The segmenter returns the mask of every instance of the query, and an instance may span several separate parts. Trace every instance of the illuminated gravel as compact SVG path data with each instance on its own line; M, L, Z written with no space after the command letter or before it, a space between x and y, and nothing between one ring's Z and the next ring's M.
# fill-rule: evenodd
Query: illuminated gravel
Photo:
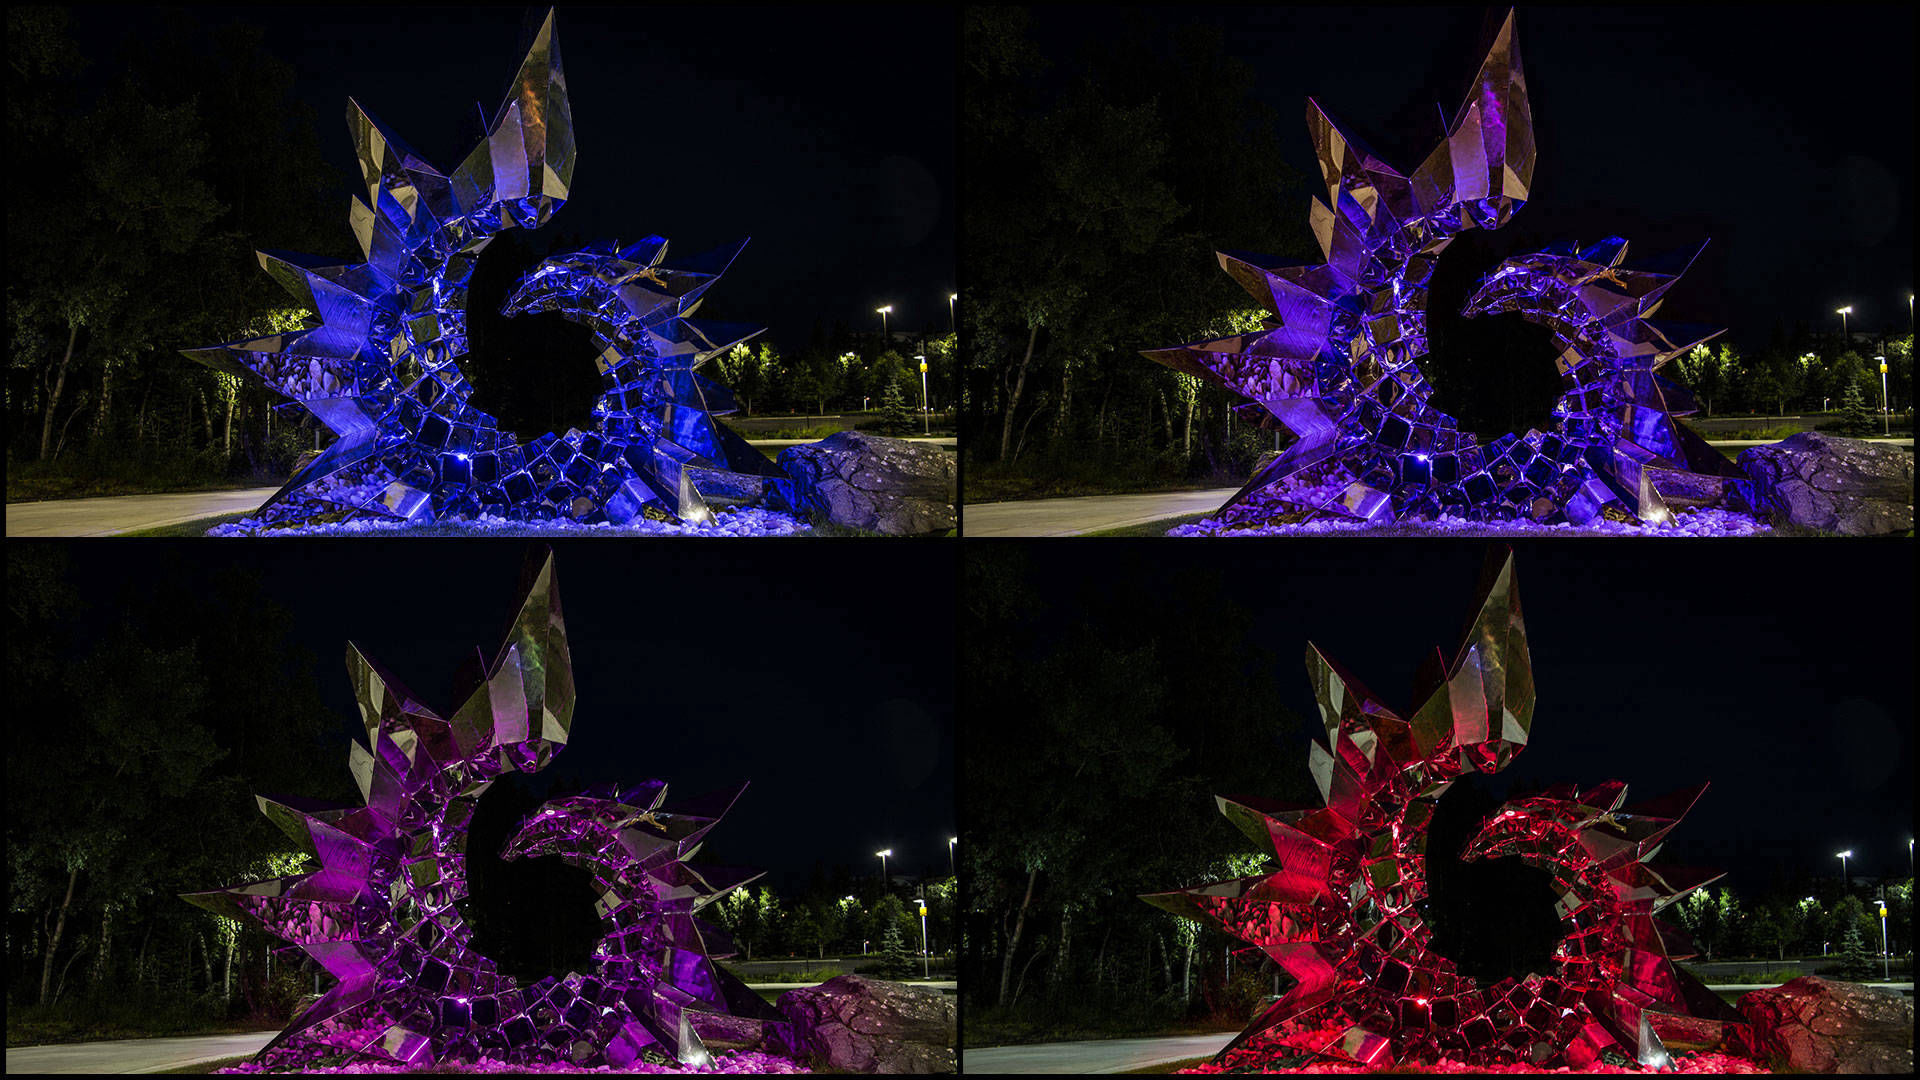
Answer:
M1167 536L1313 536L1317 535L1546 536L1697 537L1751 536L1772 531L1770 526L1754 516L1727 510L1713 508L1678 512L1666 522L1658 524L1599 522L1581 527L1566 523L1543 525L1524 520L1474 521L1449 515L1431 520L1407 520L1380 525L1329 518L1294 524L1277 524L1254 527L1235 527L1211 518L1172 527Z
M425 525L371 518L322 525L263 528L257 519L248 518L210 528L205 535L212 537L258 536L263 537L392 535L432 535L511 536L550 535L627 537L644 536L736 537L787 536L809 532L811 527L803 520L778 511L749 507L718 511L708 522L694 523L639 520L624 526L607 523L588 525L564 520L514 521L490 515L469 521L442 522Z

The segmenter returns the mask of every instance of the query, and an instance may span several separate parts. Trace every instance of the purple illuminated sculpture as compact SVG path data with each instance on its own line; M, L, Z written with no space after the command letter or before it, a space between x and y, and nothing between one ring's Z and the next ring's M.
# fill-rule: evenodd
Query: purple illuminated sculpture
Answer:
M704 1065L710 1058L693 1024L697 1013L729 1013L775 1020L771 1007L711 960L734 951L724 936L695 915L706 904L760 875L685 862L745 787L668 808L662 781L551 800L522 825L503 850L503 858L556 856L591 873L603 930L587 969L522 987L472 947L473 934L457 906L467 897L466 830L481 794L503 773L540 771L568 741L574 693L567 641L550 554L526 589L517 618L494 662L482 670L449 720L437 715L352 646L347 659L372 750L353 743L349 761L365 805L338 806L301 799L259 797L261 810L300 845L314 866L289 877L185 896L186 900L223 916L251 918L303 950L339 981L264 1048L256 1063L280 1070L381 1062L415 1068L488 1059L528 1067L557 1063L624 1068L650 1051L683 1064Z
M1648 862L1706 785L1628 809L1625 783L1609 782L1582 792L1570 784L1507 802L1483 820L1458 856L1469 861L1511 856L1550 875L1561 936L1548 963L1536 971L1484 985L1436 948L1429 910L1428 836L1440 798L1459 776L1503 770L1529 742L1534 695L1525 631L1510 556L1488 567L1477 615L1451 665L1437 653L1423 672L1411 717L1403 719L1311 645L1306 660L1330 746L1311 745L1309 762L1323 805L1291 809L1256 797L1219 798L1226 817L1274 855L1266 874L1143 897L1158 907L1207 923L1248 943L1246 962L1273 961L1294 983L1221 1052L1224 1058L1278 1026L1322 1034L1307 1050L1325 1058L1374 1066L1435 1061L1585 1067L1603 1059L1660 1068L1669 1058L1655 1029L1668 1016L1730 1017L1729 1007L1671 962L1694 952L1684 934L1654 915L1721 874L1655 865Z
M1553 331L1561 389L1550 429L1505 434L1486 445L1431 403L1431 390L1418 362L1427 351L1426 307L1429 283L1445 248L1462 231L1503 227L1528 197L1536 158L1528 97L1510 11L1446 137L1410 177L1400 174L1342 129L1310 98L1307 121L1330 197L1312 206L1311 223L1325 262L1297 266L1254 255L1219 253L1222 267L1272 313L1261 331L1144 353L1148 358L1248 398L1235 412L1264 429L1290 433L1293 441L1224 505L1217 519L1227 528L1328 519L1382 523L1440 516L1588 524L1597 520L1663 522L1674 509L1751 502L1739 470L1675 419L1696 410L1686 391L1656 373L1663 364L1716 334L1648 322L1685 266L1627 267L1626 242L1615 237L1576 252L1572 244L1505 261L1481 282L1462 314L1513 313Z

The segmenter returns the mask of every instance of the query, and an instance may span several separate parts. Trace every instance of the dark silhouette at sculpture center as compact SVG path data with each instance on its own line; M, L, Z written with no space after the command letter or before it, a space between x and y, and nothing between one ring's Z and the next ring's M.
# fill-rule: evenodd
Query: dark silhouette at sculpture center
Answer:
M1506 978L1523 979L1530 973L1548 973L1554 968L1553 952L1565 931L1555 909L1556 898L1550 874L1512 857L1466 862L1459 857L1463 848L1499 804L1471 774L1456 780L1440 800L1428 830L1426 866L1429 892L1422 913L1433 931L1432 948L1486 988Z
M500 853L505 844L542 802L517 773L499 777L479 802L467 834L468 898L458 906L474 933L472 947L526 987L548 976L587 971L602 930L594 905L593 877L587 871L568 865L557 857L502 859Z
M524 444L548 432L562 437L571 428L592 430L594 405L602 394L602 381L595 362L597 351L593 331L555 311L506 317L500 311L512 289L548 254L548 245L517 229L500 232L481 253L468 285L468 353L458 361L474 389L470 404L494 417L503 431L510 431Z
M1557 351L1552 331L1514 312L1465 318L1460 311L1485 277L1517 248L1502 233L1474 230L1457 235L1441 256L1430 279L1427 306L1428 352L1416 361L1433 390L1431 404L1457 420L1460 430L1473 432L1484 445L1509 432L1523 436L1529 428L1552 431L1552 411L1563 390L1554 362Z

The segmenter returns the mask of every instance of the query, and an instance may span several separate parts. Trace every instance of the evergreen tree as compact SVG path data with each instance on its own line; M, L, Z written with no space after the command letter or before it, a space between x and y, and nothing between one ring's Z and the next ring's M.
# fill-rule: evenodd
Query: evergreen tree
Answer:
M915 958L908 948L898 925L890 923L884 932L879 953L879 961L870 969L872 973L882 978L895 979L911 976L917 969Z
M1857 981L1871 976L1875 969L1875 961L1857 922L1850 922L1846 928L1840 960L1836 973L1845 979Z
M1837 429L1844 435L1858 436L1870 433L1874 429L1873 418L1858 380L1848 380L1841 396L1841 416Z
M914 428L913 419L900 384L897 378L887 382L882 394L882 414L878 429L883 434L897 436L911 433Z

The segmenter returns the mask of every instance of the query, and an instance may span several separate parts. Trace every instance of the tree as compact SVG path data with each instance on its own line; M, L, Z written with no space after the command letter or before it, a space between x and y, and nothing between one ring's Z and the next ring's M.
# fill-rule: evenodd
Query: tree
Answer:
M1876 426L1858 379L1851 379L1846 382L1841 394L1841 414L1837 428L1843 435L1859 436L1871 433Z
M878 962L868 970L883 978L896 979L908 977L914 974L917 967L915 957L906 944L904 936L897 924L889 924L882 935Z
M1835 971L1843 978L1856 981L1871 977L1875 969L1875 959L1857 922L1849 922L1845 930L1839 963Z
M886 382L881 399L881 418L877 428L883 434L897 436L909 434L914 430L914 421L908 407L898 378Z

